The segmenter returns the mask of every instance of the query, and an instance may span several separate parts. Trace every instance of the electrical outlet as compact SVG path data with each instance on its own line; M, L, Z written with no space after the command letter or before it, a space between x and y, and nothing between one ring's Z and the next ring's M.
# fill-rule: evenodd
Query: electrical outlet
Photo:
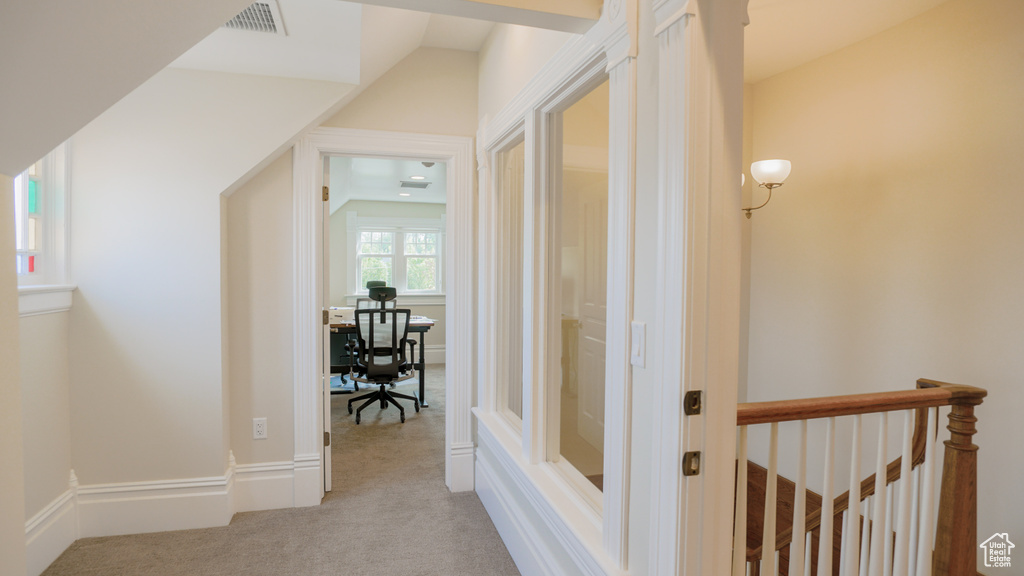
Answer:
M267 439L267 420L264 416L263 418L253 418L253 439Z

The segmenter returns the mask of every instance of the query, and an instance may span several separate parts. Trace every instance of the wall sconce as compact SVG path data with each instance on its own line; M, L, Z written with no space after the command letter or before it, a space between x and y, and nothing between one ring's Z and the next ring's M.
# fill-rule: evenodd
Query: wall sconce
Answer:
M749 208L742 208L747 218L750 219L752 211L763 207L770 201L772 190L782 185L791 172L791 162L787 160L776 159L753 162L750 168L752 176L760 187L764 187L768 189L768 199L762 204L758 206Z

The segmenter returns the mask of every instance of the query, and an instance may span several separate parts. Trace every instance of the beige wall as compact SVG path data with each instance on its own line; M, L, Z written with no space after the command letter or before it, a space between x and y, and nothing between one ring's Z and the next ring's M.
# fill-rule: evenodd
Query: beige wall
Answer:
M323 123L323 126L462 136L474 135L476 131L477 83L477 53L435 48L419 48L398 63L337 114Z
M24 465L22 435L22 405L19 363L19 325L17 283L14 266L0 266L0 457L0 522L0 574L24 574L26 570ZM13 178L0 173L0 258L12 263L15 253Z
M25 491L25 519L31 518L68 489L71 466L71 440L70 423L71 417L68 354L68 312L54 313L20 318L20 365L22 395Z
M1024 265L1020 160L1024 155L1024 74L1020 73L1024 49L1024 4L1016 0L955 0L870 39L752 86L752 157L791 159L794 172L769 205L751 219L749 361L748 393L751 401L909 388L922 377L985 387L991 395L979 409L979 539L998 531L1024 535L1019 479L1024 476L1024 454L1018 444L1024 433L1024 391L1020 388L1024 367Z
M574 34L507 24L497 24L480 49L478 118L493 117L506 105Z
M238 464L292 460L294 453L293 379L292 349L293 333L292 246L292 157L286 153L229 197L227 204L227 235L229 375L231 406L231 446ZM267 417L268 439L252 440L252 421L254 417Z
M285 153L232 194L227 203L228 248L226 260L230 306L228 327L231 417L231 445L239 464L288 460L293 457L292 335L292 195L293 191L291 154ZM397 65L323 126L465 135L474 135L476 112L476 54L448 50L419 49ZM264 416L268 417L268 440L251 441L251 419ZM443 332L443 314L440 326L431 331L427 344L434 344ZM451 82L436 82L437 70L446 70Z

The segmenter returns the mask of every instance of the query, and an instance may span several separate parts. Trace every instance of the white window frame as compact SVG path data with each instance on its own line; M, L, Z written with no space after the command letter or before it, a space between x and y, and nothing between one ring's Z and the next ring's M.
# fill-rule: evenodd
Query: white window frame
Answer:
M20 236L19 243L25 248L16 250L17 255L36 255L39 261L33 272L18 274L19 312L21 316L28 316L65 311L70 308L72 301L71 293L75 287L69 283L69 260L70 168L71 142L64 142L34 164L32 168L15 177L16 233ZM28 220L33 217L27 213L29 177L36 179L38 183L37 199L39 210L34 218L39 224L38 244L34 250L28 251ZM35 175L28 174L34 169Z
M358 249L360 232L365 231L393 232L393 254L385 255L393 258L393 283L399 294L425 299L422 303L429 303L434 299L439 299L443 304L444 290L444 261L446 234L446 219L444 215L437 219L420 218L361 217L355 212L348 212L346 221L348 236L349 256L347 293L351 304L356 297L367 295L368 291L360 280L359 259ZM405 255L404 234L417 232L428 232L438 234L437 253L433 256L437 259L436 276L436 290L411 290L407 289L406 266L407 259L419 255ZM405 298L404 303L413 303Z
M479 390L480 473L490 478L489 469L502 469L535 505L534 511L568 548L583 572L611 574L627 569L629 514L631 369L629 363L629 328L633 307L633 231L635 154L634 133L636 78L624 13L614 9L587 34L567 44L503 111L480 130L480 268L481 273ZM605 392L605 452L603 492L598 490L551 448L557 445L557 386L550 386L560 372L559 347L560 323L551 317L549 304L558 293L561 279L558 270L560 251L551 238L557 238L558 198L553 198L558 179L552 180L552 167L561 168L557 115L607 78L610 82L609 137L609 248ZM500 340L495 336L503 327L495 314L509 290L498 281L495 266L501 250L492 171L495 155L525 123L524 261L522 331L531 336L523 342L524 390L522 428L509 419L500 386Z

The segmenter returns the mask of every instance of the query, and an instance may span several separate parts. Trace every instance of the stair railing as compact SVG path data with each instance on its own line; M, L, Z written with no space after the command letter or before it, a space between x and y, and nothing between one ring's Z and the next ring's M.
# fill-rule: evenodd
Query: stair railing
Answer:
M976 449L971 440L975 430L974 408L988 393L983 389L919 379L916 390L770 402L739 404L738 411L737 487L748 486L748 427L768 424L769 446L765 483L763 528L759 545L748 548L747 489L737 489L734 537L733 576L840 574L847 576L938 576L975 574L976 550ZM791 528L777 531L779 423L792 422L799 426L798 455ZM807 421L824 419L826 425L820 509L807 512ZM852 417L853 429L850 445L850 486L860 486L833 499L837 417ZM862 481L860 467L863 415L877 414L878 426L875 473ZM935 515L936 442L938 407L950 406L949 419L937 519ZM903 432L900 457L886 464L889 418L902 414ZM763 550L774 552L765 557Z

